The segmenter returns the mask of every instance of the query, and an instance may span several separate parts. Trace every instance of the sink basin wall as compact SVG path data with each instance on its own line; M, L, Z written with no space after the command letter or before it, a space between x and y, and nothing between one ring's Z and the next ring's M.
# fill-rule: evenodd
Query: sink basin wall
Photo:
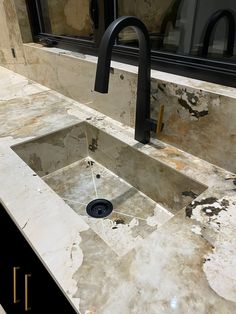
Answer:
M186 196L186 192L196 196L204 191L206 187L155 159L130 146L99 129L84 122L48 135L14 146L13 149L38 175L42 177L71 164L88 156L104 166L155 201L162 204L166 207L173 213L182 208L190 202L193 198Z
M87 130L87 135L89 150L89 154L91 158L101 163L107 168L122 178L155 201L164 204L172 213L180 209L189 203L191 199L181 194L184 192L192 192L197 195L201 194L207 187L197 182L153 158L130 146L125 143L118 140L114 140L110 135L94 127L89 127Z
M85 128L85 124L78 124L71 127L66 128L56 132L40 137L31 141L28 141L22 144L11 147L41 178L46 175L71 164L72 163L84 158L88 155L87 142Z

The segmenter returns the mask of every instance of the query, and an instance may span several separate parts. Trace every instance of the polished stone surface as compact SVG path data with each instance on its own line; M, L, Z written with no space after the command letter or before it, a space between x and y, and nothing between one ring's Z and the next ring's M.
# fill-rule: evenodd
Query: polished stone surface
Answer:
M156 120L161 105L164 105L163 130L158 138L169 144L228 170L236 173L236 165L234 161L236 142L236 114L235 110L236 100L234 89L214 84L188 79L153 71L151 89L151 117ZM114 70L110 75L110 82L109 93L104 95L94 92L94 80L96 68L95 59L79 54L75 54L54 48L50 49L35 45L25 45L24 49L27 66L27 75L30 79L34 80L82 103L128 126L134 127L136 99L137 79L136 70L127 65L112 64ZM152 138L157 138L154 133Z
M38 44L32 44L29 22L24 0L1 0L0 5L0 64L37 82L55 90L104 114L128 126L134 127L136 96L137 68L129 65L113 62L110 80L109 95L104 95L93 92L96 67L96 58L77 52L73 52L55 48L45 48ZM167 143L225 169L235 173L236 169L235 157L236 153L236 95L235 88L229 87L157 71L152 71L151 106L153 119L156 118L161 104L165 106L163 131L158 138ZM60 21L67 25L68 15L72 14L72 22L70 26L70 30L79 28L82 32L90 32L91 24L87 14L85 20L76 21L74 14L79 15L82 11L78 12L78 5L82 5L84 9L89 10L85 1L63 0L64 7L56 6L58 0L52 0L49 4L57 10L57 14L61 17ZM150 28L159 21L163 13L159 8L159 3L154 5L158 7L158 12L155 16L145 15L149 5L153 6L155 1L144 1L142 13L137 11L136 5L126 5L130 14L145 14L144 20ZM57 21L55 21L55 29L59 27ZM72 12L67 9L71 7L75 8ZM15 51L15 58L12 53L12 47ZM166 6L170 1L165 1Z
M236 245L235 239L236 221L236 175L176 148L163 141L153 139L150 145L142 145L133 139L133 129L118 122L84 105L45 88L5 69L0 67L1 84L0 95L1 122L0 127L0 199L32 246L76 308L78 313L120 314L137 313L236 313L236 274L235 267ZM186 203L183 208L173 213L173 217L158 227L154 227L156 220L148 209L153 200L146 199L148 217L141 217L139 226L133 219L125 225L110 220L104 223L105 236L110 239L100 237L102 229L95 223L81 212L82 207L76 207L72 201L64 200L44 181L53 179L50 175L43 178L37 175L11 148L26 142L39 141L44 136L85 121L90 126L108 134L138 153L146 156L176 172L207 187L195 200ZM96 161L94 173L104 173L104 179L114 182L114 193L118 193L115 182L120 179L103 166L95 155L89 157ZM129 227L137 238L144 231L142 240L125 252L119 249L129 247L131 239ZM144 219L149 222L151 229L145 229ZM53 167L54 174L60 176L60 170ZM123 236L122 241L116 238L116 231ZM124 191L132 183L123 182ZM151 189L154 183L146 184ZM99 191L104 191L97 182ZM117 217L124 214L121 209ZM70 196L65 190L65 198ZM91 189L91 179L88 185ZM137 196L143 198L137 191Z
M122 256L126 254L141 242L145 238L157 228L173 217L172 213L167 210L130 185L107 169L90 158L85 158L64 168L50 174L42 179L59 195L63 198L68 205L79 214L90 227L118 256ZM113 205L113 213L103 219L98 219L88 216L86 212L86 207L93 199L108 199Z
M125 143L120 141L98 128L93 127L88 123L84 122L17 145L11 148L68 204L77 212L104 241L108 243L118 255L122 256L128 252L150 233L167 221L204 191L207 187L172 169ZM86 205L95 199L107 199L112 203L114 208L113 214L104 219L89 219L86 214Z

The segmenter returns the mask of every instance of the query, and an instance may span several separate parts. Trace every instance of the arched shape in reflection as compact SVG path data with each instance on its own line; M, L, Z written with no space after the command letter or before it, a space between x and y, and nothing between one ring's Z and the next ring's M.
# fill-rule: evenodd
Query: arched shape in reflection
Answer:
M182 0L175 0L174 4L172 6L166 14L162 22L160 29L161 40L160 41L160 48L162 48L164 43L164 39L167 27L170 22L173 28L175 28L180 6L182 2Z
M211 16L207 24L205 32L203 39L203 45L202 49L201 56L206 57L207 57L212 33L217 24L222 18L226 18L228 25L228 33L227 44L226 55L228 56L232 56L234 51L235 31L235 20L233 12L232 12L228 10L218 10Z

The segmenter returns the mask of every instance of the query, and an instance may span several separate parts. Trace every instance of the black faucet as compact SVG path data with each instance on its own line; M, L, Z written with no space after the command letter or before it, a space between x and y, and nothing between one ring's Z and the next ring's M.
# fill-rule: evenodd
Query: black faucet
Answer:
M135 139L144 144L148 143L150 140L150 131L155 131L157 126L150 118L150 71L151 67L150 50L150 43L148 31L145 25L140 20L135 17L129 16L125 16L117 19L110 24L103 36L99 49L96 77L94 90L101 93L107 93L108 91L110 68L112 50L115 40L122 29L126 27L132 27L136 31L139 41L139 65L138 80L137 93L136 110L135 133Z

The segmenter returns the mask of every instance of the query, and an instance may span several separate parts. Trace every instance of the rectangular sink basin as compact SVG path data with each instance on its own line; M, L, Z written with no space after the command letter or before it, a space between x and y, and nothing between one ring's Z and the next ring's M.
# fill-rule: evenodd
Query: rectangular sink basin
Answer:
M113 248L118 255L125 254L144 238L169 220L180 210L206 189L207 187L197 182L151 157L115 138L101 130L87 123L83 122L50 134L11 147L23 160L30 167L77 213L81 216L98 235ZM113 212L105 218L92 218L87 214L86 206L95 199L105 199L111 202L113 206Z

